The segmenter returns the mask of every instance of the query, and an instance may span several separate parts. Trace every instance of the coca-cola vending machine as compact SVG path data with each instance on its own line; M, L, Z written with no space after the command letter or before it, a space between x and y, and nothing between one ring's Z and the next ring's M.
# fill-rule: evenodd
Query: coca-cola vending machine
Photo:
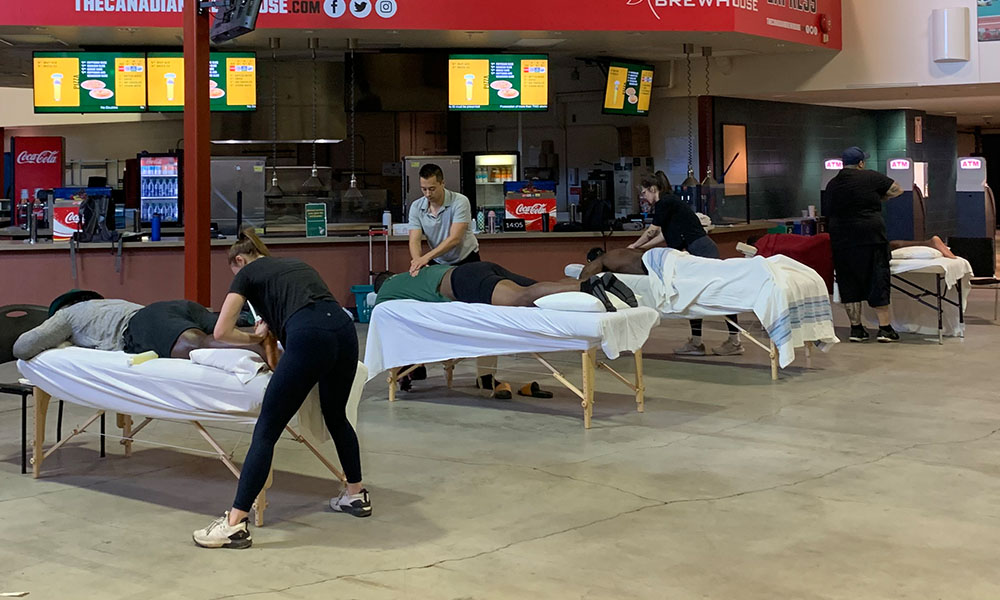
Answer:
M34 137L16 136L11 138L11 154L13 158L13 186L15 197L11 199L15 204L12 216L14 226L26 227L28 222L28 207L35 198L36 192L40 189L50 189L63 187L65 164L64 137ZM35 218L45 219L45 206L35 205Z
M536 181L532 182L508 182L504 184L505 194L505 204L506 220L504 225L505 231L516 229L526 231L537 231L548 232L553 230L556 224L557 216L557 209L555 183L550 181ZM524 225L522 230L518 221L523 221Z

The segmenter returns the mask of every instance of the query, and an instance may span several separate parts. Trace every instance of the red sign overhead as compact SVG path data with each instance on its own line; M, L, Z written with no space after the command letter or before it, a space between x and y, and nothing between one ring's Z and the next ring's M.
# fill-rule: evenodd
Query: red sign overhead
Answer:
M841 0L601 0L587 10L580 10L580 0L508 0L504 2L485 2L465 0L263 0L257 29L338 29L456 31L678 31L743 33L814 46L841 49ZM184 0L17 0L0 11L0 26L176 27L180 27Z
M960 168L963 170L979 170L983 168L983 160L976 158L966 158L960 160Z
M911 161L904 159L895 159L890 161L889 166L890 170L906 170L910 169L911 165Z

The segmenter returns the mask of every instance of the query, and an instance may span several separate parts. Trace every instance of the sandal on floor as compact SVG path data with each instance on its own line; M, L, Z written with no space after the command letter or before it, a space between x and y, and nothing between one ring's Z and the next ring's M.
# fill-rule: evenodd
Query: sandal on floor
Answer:
M545 398L543 399L553 398L553 393L545 390L542 390L537 382L532 382L519 389L518 394L522 396L537 398Z
M497 384L494 388L493 397L494 399L503 400L508 400L512 399L512 390L510 384L505 382L497 382Z

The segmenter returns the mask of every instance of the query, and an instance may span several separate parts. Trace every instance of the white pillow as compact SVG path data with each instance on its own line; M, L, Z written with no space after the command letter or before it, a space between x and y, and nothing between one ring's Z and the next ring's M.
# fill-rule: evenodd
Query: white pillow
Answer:
M564 275L571 278L578 279L580 275L585 267L583 264L568 264L564 269Z
M892 259L903 260L935 259L943 257L942 253L935 248L923 246L914 246L896 249L892 251Z
M261 357L253 351L237 348L222 348L220 349L197 349L190 352L190 359L193 363L223 370L235 375L241 383L246 384L262 371L267 369L267 365Z
M593 313L606 312L604 305L600 300L589 294L581 292L563 292L548 295L535 300L534 303L537 307L549 309L576 312L588 312Z

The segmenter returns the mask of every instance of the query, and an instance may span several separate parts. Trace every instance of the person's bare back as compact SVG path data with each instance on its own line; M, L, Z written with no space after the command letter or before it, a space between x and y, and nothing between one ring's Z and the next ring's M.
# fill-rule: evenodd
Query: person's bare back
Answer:
M626 248L611 250L599 256L585 266L579 277L580 280L587 280L592 276L603 272L626 274L644 275L648 274L642 262L642 257L646 251Z

